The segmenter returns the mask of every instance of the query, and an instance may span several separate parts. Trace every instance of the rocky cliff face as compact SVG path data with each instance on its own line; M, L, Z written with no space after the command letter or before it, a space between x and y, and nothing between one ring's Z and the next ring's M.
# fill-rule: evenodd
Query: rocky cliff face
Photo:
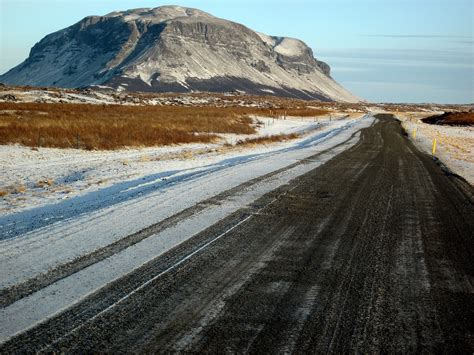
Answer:
M312 50L300 40L283 37L274 37L255 32L240 24L220 19L199 10L172 6L150 9L138 9L113 13L103 16L91 16L65 29L47 36L33 47L28 58L22 63L0 77L0 81L9 84L20 85L74 87L101 85L123 90L188 92L193 91L209 91L222 92L232 90L239 90L254 94L267 94L352 102L358 99L334 81L330 76L329 65L314 58Z

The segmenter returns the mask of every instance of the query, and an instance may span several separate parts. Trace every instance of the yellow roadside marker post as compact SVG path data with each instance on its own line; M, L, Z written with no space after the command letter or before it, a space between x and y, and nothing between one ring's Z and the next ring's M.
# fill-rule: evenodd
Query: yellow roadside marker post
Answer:
M436 148L437 140L435 137L433 140L432 151L432 155L435 155L436 151Z
M417 127L416 129L416 126L413 130L413 139L416 140Z

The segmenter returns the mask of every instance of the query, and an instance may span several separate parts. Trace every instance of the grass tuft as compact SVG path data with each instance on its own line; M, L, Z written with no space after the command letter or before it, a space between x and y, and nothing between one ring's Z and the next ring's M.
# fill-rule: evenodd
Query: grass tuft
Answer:
M54 180L50 178L42 180L41 180L36 183L36 186L41 188L50 187L54 184Z

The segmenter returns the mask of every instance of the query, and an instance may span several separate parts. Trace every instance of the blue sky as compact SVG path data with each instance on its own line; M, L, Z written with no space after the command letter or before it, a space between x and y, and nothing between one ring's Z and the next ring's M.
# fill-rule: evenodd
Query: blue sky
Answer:
M137 0L0 0L0 73L5 72L25 59L33 45L46 35L70 25L89 15L101 15L117 10L173 4L198 8L220 17L242 23L255 30L273 35L296 37L303 40L312 47L316 57L331 64L333 77L357 95L373 102L420 102L461 103L474 102L474 0L275 0L201 0L161 1Z

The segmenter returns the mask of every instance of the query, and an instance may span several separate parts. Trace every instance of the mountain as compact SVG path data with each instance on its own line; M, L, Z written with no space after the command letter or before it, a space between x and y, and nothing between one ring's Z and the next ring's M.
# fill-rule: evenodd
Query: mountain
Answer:
M360 100L331 79L329 66L313 57L312 50L303 42L297 39L271 36L256 32L240 24L217 18L200 10L175 6L164 6L155 8L136 9L99 16L90 16L69 27L46 36L31 49L29 58L0 77L0 82L13 85L52 86L71 88L98 85L111 87L120 90L160 92L169 91L177 92L204 91L222 92L239 90L252 94L270 94L300 98L354 102Z

